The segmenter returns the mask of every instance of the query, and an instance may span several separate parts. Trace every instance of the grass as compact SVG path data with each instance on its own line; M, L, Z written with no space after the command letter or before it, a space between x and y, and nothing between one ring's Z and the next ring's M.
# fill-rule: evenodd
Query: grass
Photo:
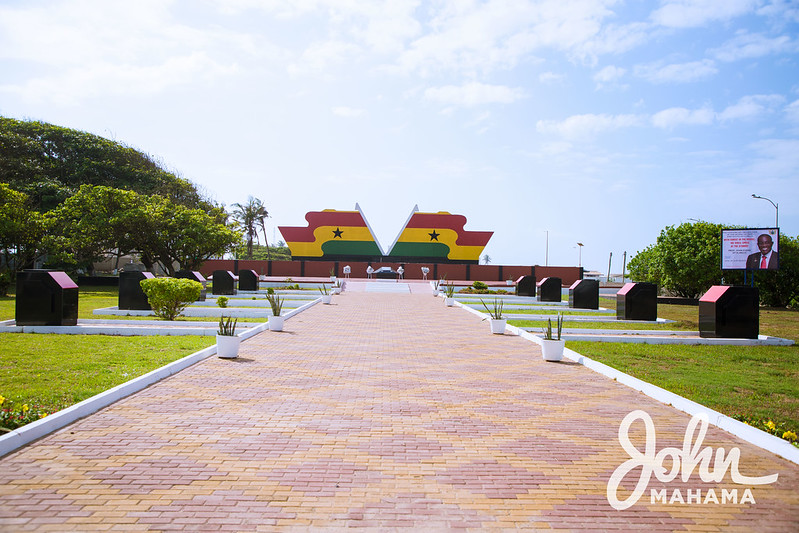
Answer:
M68 406L214 344L214 337L186 336L162 336L128 337L97 335L85 336L67 335L0 333L0 342L3 348L0 354L0 396L7 398L18 408L27 403L42 411L52 412ZM117 305L118 293L115 287L93 287L81 289L79 295L79 319L99 318L91 312L97 308ZM14 295L0 298L0 320L14 319L15 301ZM210 320L206 318L187 318L183 320Z
M19 405L26 403L41 406L49 412L71 405L214 344L214 337L185 336L169 336L124 337L100 335L63 335L0 333L3 350L0 356L0 395L9 398Z
M730 416L746 418L753 421L771 420L793 431L799 430L799 346L703 346L600 343L569 341L566 346L586 356ZM799 343L799 311L793 310L762 308L760 314L760 334L787 338ZM694 306L659 305L657 316L677 321L672 324L665 324L663 329L677 329L698 330L698 308ZM615 308L615 300L603 299L601 306Z

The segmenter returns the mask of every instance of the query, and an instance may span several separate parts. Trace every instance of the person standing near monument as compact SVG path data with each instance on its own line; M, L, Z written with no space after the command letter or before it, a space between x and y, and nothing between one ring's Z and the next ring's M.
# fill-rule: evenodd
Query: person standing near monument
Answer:
M778 269L779 261L779 255L777 251L772 250L773 246L773 238L768 234L762 234L757 238L757 243L759 251L748 256L746 264L746 270L766 269L773 270Z

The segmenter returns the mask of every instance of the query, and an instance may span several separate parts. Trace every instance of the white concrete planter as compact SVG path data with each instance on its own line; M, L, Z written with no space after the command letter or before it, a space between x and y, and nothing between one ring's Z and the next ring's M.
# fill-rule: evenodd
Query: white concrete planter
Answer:
M340 295L341 293L341 288L339 287L335 287L331 289L333 295Z
M504 334L507 322L507 319L490 319L490 325L492 334Z
M323 295L321 296L323 305L324 304L330 304L332 300L332 295L328 294L327 295Z
M281 316L271 316L268 320L268 329L271 331L282 331L284 326L285 317Z
M337 278L336 276L330 276L330 281L334 283L335 283L335 282Z
M447 307L451 307L454 306L455 298L453 297L447 297L446 296L445 301Z
M216 335L217 347L217 355L221 358L234 358L238 357L241 339L237 336L232 336Z
M565 339L557 340L552 340L542 339L541 342L542 356L545 361L560 361L563 357L565 345Z

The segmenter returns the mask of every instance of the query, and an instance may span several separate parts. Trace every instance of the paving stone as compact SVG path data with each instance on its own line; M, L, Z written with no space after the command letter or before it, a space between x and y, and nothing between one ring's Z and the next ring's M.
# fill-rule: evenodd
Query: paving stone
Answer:
M690 417L574 363L544 363L536 345L514 335L492 335L486 322L461 308L448 308L423 285L410 283L406 293L366 292L367 282L350 288L330 305L317 305L287 321L284 332L264 332L242 343L241 355L237 360L208 359L0 460L0 529L12 531L168 530L197 531L339 530L350 527L371 530L413 529L418 530L488 529L706 531L745 530L795 531L799 518L799 467L715 428L709 428L703 446L740 448L740 472L751 477L779 473L776 484L753 486L735 485L728 473L720 483L703 483L695 471L688 481L650 482L651 490L710 491L751 489L756 503L690 504L651 502L649 491L631 509L613 510L606 497L608 479L628 457L619 444L618 431L623 417L635 408L650 414L657 430L657 448L681 447ZM630 433L633 442L643 443L643 431L634 425ZM624 496L635 487L632 477L622 483Z

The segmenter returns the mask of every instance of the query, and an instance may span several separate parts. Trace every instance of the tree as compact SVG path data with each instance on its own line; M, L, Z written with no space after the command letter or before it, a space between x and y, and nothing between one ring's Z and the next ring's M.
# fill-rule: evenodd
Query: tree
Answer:
M4 183L0 183L0 247L6 267L14 278L16 272L33 264L36 259L41 255L42 245L42 239L45 232L45 221L41 214L32 208L29 197L23 193L14 190Z
M129 190L147 195L158 194L178 204L207 211L214 207L212 203L205 199L192 183L166 170L150 156L132 148L92 134L36 121L21 121L0 116L0 182L8 183L12 189L25 193L30 197L32 206L44 212L52 209L77 192L81 185L89 184Z
M720 265L720 230L728 226L706 222L684 223L678 226L669 226L663 229L655 245L649 247L632 258L629 263L631 276L638 281L646 281L658 284L673 293L686 298L696 298L712 286L721 282L722 276Z
M662 268L660 260L659 251L656 245L651 245L630 259L628 266L630 277L634 281L654 283L661 287L662 284Z
M488 254L484 254L483 259L484 264L490 264L492 260L490 256Z
M141 252L143 262L150 270L157 263L171 276L179 269L197 270L203 262L210 258L224 253L232 249L241 239L241 234L226 223L226 214L220 209L207 213L199 209L191 209L171 202L159 196L146 197L146 201L126 214L126 226L136 230L129 233L124 247Z
M76 194L68 198L58 207L47 213L49 234L45 241L51 254L50 260L74 268L84 268L92 275L92 264L106 255L114 253L121 255L131 251L131 234L140 230L129 221L129 213L146 203L147 198L134 192L103 186L82 185Z
M246 236L247 252L247 259L252 259L253 251L253 241L258 242L258 230L260 229L264 236L269 260L269 251L265 226L265 220L269 215L262 201L249 195L247 204L234 203L233 217Z

